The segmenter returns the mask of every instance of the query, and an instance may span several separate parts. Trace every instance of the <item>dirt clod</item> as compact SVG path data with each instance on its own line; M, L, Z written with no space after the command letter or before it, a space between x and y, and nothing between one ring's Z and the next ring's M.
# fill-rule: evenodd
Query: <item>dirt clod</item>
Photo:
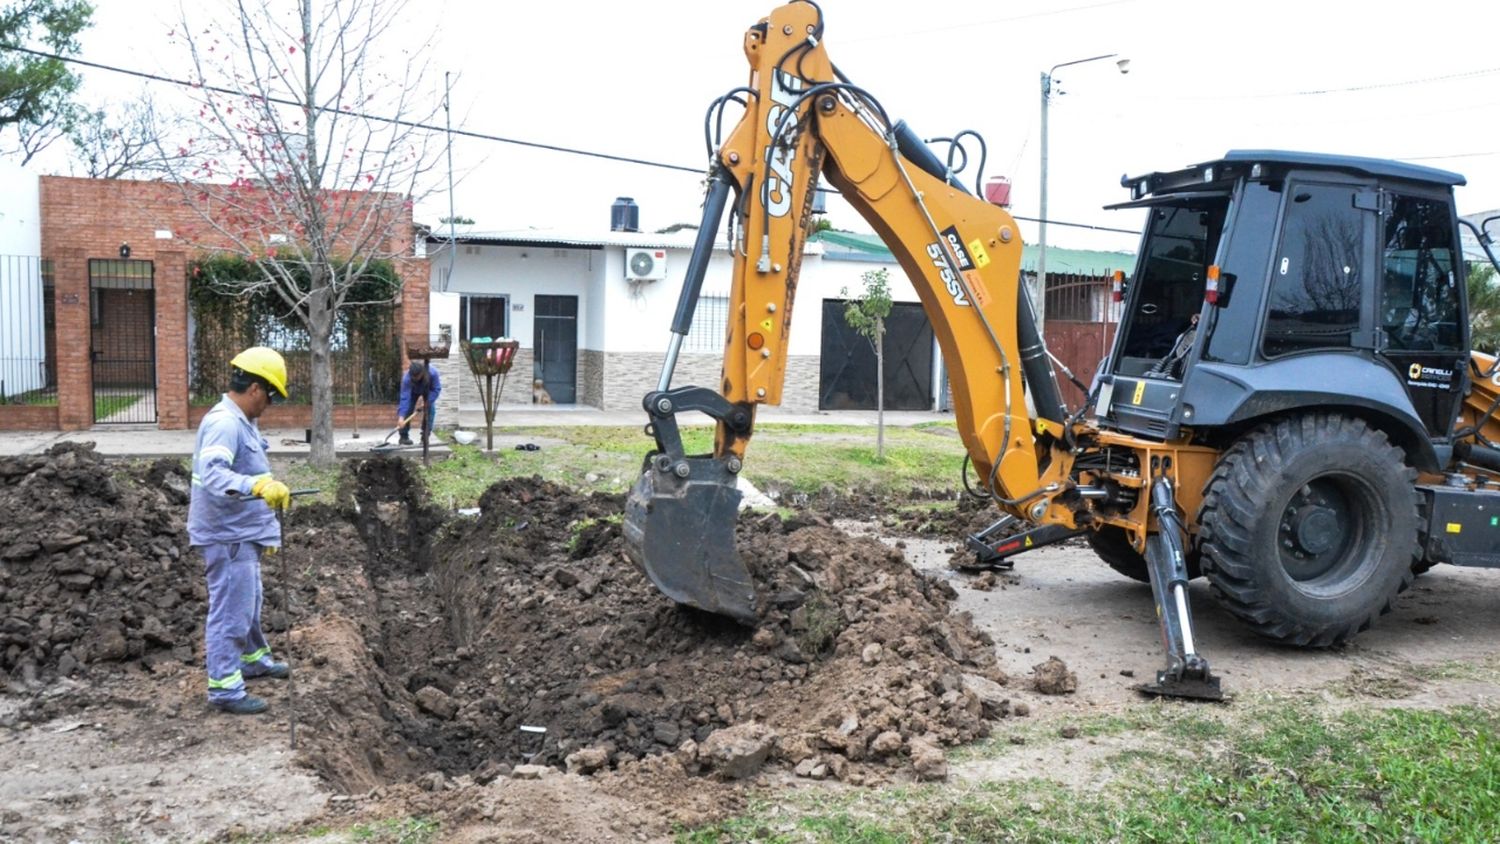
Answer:
M1075 693L1077 689L1077 675L1069 670L1065 662L1054 656L1046 661L1033 666L1033 686L1039 693L1050 695L1062 695Z
M585 748L567 756L565 761L568 773L589 774L606 767L609 760L609 751L604 748Z
M743 779L756 773L774 749L778 738L777 734L764 725L754 721L713 731L699 747L698 757L700 761L724 779Z

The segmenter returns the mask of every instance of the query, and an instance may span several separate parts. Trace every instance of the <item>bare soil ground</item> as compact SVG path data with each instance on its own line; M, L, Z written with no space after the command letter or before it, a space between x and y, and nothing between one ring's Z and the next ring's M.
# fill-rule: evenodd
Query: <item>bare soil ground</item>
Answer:
M890 502L846 502L834 524L827 513L741 519L738 545L756 577L764 614L754 630L672 606L621 555L617 496L582 496L543 480L506 480L486 492L478 518L453 517L433 506L402 460L367 460L345 475L338 504L294 510L284 553L266 565L267 621L273 645L296 666L295 684L259 682L273 710L252 720L212 713L203 702L201 566L181 535L185 480L170 464L122 469L72 447L47 456L0 463L0 506L13 516L0 530L0 651L7 688L0 696L0 838L22 840L199 840L275 833L286 837L388 817L424 816L440 822L443 840L560 841L656 840L741 809L749 797L820 780L839 788L949 776L941 751L985 736L1127 707L1162 659L1147 587L1118 577L1084 548L1063 545L1019 557L1015 572L975 577L948 568L961 531L982 527L990 514L979 508L891 516ZM1442 567L1421 577L1381 625L1340 650L1302 652L1254 640L1194 586L1202 649L1233 693L1340 688L1440 707L1500 693L1491 683L1432 679L1436 669L1500 654L1499 574ZM957 778L1058 774L1062 760L1043 755L955 766ZM298 746L289 748L290 718L296 717Z

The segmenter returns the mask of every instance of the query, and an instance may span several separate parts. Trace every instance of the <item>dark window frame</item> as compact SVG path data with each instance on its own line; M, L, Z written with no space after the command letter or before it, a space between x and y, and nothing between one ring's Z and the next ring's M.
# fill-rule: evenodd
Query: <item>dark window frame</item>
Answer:
M469 340L473 336L469 329L472 321L470 318L472 299L501 300L504 304L501 311L503 325L501 333L494 338L511 336L511 294L465 293L459 293L460 298L459 307L460 312L458 329L460 339Z
M1258 353L1264 360L1274 360L1305 353L1354 351L1363 347L1372 312L1371 291L1373 249L1368 233L1367 212L1355 207L1353 195L1368 187L1367 183L1351 182L1324 178L1292 177L1283 184L1284 202L1271 252L1268 280L1265 290L1257 346ZM1288 258L1287 239L1292 223L1302 221L1295 211L1299 204L1296 198L1301 192L1309 189L1325 192L1338 191L1347 193L1349 200L1346 205L1333 205L1344 209L1343 218L1352 222L1358 240L1353 249L1355 283L1352 287L1357 297L1352 308L1328 309L1354 312L1355 318L1347 330L1338 332L1346 339L1341 343L1309 344L1272 351L1269 345L1274 317L1274 304L1278 289L1281 262ZM1310 263L1304 254L1303 269Z
M1469 332L1466 281L1462 247L1452 204L1447 196L1408 188L1386 188L1385 192L1387 213L1383 215L1380 227L1378 276L1380 345L1382 350L1401 352L1465 352L1469 347ZM1413 273L1420 273L1422 266L1421 253L1446 251L1448 263L1446 271L1453 290L1449 303L1456 335L1444 342L1440 338L1428 349L1408 338L1400 343L1392 342L1395 336L1389 329L1391 267L1393 254L1402 250L1391 250L1392 226L1397 223L1403 200L1427 204L1440 213L1447 237L1443 245L1418 248ZM1408 293L1415 297L1417 281L1414 277Z

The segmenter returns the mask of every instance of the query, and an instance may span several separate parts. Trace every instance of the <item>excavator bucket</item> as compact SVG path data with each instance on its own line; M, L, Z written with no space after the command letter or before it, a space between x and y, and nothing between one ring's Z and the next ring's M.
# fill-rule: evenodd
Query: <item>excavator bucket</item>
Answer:
M735 542L735 526L741 494L736 485L736 478L718 458L685 458L674 463L659 456L648 460L644 471L627 498L623 531L629 556L664 594L675 601L753 625L756 620L754 588L748 571L738 555Z

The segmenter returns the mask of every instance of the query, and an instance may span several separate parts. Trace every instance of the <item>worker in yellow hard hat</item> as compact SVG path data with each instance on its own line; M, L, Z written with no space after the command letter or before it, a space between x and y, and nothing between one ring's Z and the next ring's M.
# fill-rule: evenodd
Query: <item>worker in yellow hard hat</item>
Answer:
M267 455L268 442L259 434L257 420L267 408L288 398L286 362L278 352L266 347L251 347L232 358L228 392L204 417L199 427L193 461L191 494L187 527L191 545L203 553L208 590L208 610L205 631L209 703L217 709L236 714L255 714L268 708L263 699L246 694L245 681L257 677L288 678L290 666L273 660L261 627L262 588L259 561L263 550L272 554L281 544L280 524L275 514L290 503L290 489L273 478Z

